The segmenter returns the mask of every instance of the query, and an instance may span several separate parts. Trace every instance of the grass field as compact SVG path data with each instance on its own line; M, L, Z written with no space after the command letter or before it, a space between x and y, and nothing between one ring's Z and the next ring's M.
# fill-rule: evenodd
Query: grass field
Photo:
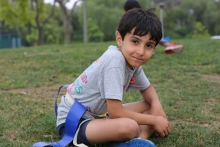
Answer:
M101 55L110 44L116 44L113 42L105 43L90 43L86 45L81 44L63 45L50 45L37 47L14 49L1 49L0 52L0 116L0 147L27 147L38 141L55 141L59 140L55 125L55 117L53 109L54 100L57 90L60 85L71 83L81 72ZM153 138L152 140L159 147L216 147L220 146L220 40L176 40L179 44L184 44L185 50L180 54L176 54L168 55L164 54L162 47L158 46L153 57L147 64L143 66L145 72L152 84L156 89L160 98L165 111L172 125L172 132L167 138ZM124 102L136 101L142 99L137 92L125 93ZM64 94L65 90L60 93Z

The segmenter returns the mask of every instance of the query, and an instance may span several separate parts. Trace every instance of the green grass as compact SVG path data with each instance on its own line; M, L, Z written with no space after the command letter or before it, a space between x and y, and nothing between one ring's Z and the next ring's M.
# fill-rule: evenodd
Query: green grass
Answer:
M53 110L53 104L57 89L61 85L71 83L81 72L101 55L107 48L111 44L116 44L112 42L105 43L90 43L86 45L78 43L69 45L49 45L37 47L14 49L0 49L0 101L0 146L5 147L23 147L30 146L34 143L40 141L55 141L59 140L55 125L55 116ZM190 146L197 147L217 147L220 143L220 44L219 40L185 40L172 40L185 45L185 50L180 54L165 55L163 47L158 46L153 57L147 64L143 66L146 74L157 91L165 111L172 125L172 132L167 138L153 138L152 140L159 147L186 147ZM140 95L136 92L129 92L124 95L124 102L136 101L141 99ZM64 94L65 90L60 93Z

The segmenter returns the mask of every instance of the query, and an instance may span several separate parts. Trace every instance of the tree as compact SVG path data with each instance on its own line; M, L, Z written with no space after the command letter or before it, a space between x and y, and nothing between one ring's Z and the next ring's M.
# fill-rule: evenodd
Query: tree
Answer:
M11 1L7 0L1 0L0 5L0 20L4 21L5 24L9 25L10 28L15 28L18 32L20 28L24 27L29 28L30 32L31 30L36 34L34 30L32 29L34 29L38 30L37 45L41 45L43 42L43 32L45 25L46 25L53 14L55 3L54 3L52 7L51 12L47 17L47 15L45 11L45 5L43 1L44 0L29 0L31 1L25 0L15 0ZM37 38L32 35L31 40L35 39Z
M203 15L202 20L202 24L204 24L207 28L210 34L215 35L219 35L220 33L220 16L219 18L220 10L220 1L214 0L213 1L209 1L206 6L206 11Z
M1 0L0 5L0 20L5 21L3 22L11 28L15 28L18 25L23 26L31 22L31 17L29 16L33 14L33 12L30 12L28 8L29 8L28 5L29 5L28 1L24 1L20 0L15 1Z
M116 27L117 27L119 21L123 14L123 7L125 0L124 1L114 0L88 0L87 3L87 14L88 20L91 19L92 19L93 25L97 26L98 30L104 34L104 41L110 41L114 40L115 36ZM83 7L80 7L80 11L78 14L80 20L81 26L83 22L81 15L82 17L83 11ZM92 29L88 30L88 34L91 34L91 30Z
M51 10L50 14L46 17L45 16L45 15L40 16L41 13L45 11L44 8L45 8L44 5L45 5L43 1L44 0L31 0L31 9L33 12L35 8L36 14L35 18L36 26L30 25L33 27L37 29L38 31L38 40L37 44L40 45L42 45L43 41L43 31L46 24L53 15L54 10L55 2L54 3Z
M75 8L77 3L79 0L75 2L69 14L68 15L68 11L65 5L66 2L68 2L68 0L56 0L54 1L59 3L59 4L62 16L64 30L65 36L65 44L70 44L71 42L71 38L73 31L73 27L71 23L72 21L73 16L73 12Z
M90 41L96 42L103 41L104 36L103 32L101 32L98 28L98 27L93 21L90 17L88 20L88 27L89 35L88 33L89 38L89 42Z
M220 34L220 28L218 24L220 23L220 19L219 15L220 11L219 6L220 8L220 2L218 1L212 0L206 1L208 0L199 0L195 1L189 0L179 1L178 5L175 5L175 3L171 1L173 0L169 0L167 1L171 3L169 5L164 8L166 8L165 13L166 13L165 20L166 20L165 27L166 29L173 30L177 33L183 37L192 37L196 24L196 22L201 22L201 24L205 26L208 30L208 33L215 35Z
M64 38L63 23L62 18L60 13L60 9L59 7L55 7L54 12L53 18L52 16L50 20L47 24L46 23L44 30L43 35L44 45L45 43L48 44L57 44L64 43ZM52 5L48 4L46 6L47 12L46 12L47 14L50 13L50 12Z

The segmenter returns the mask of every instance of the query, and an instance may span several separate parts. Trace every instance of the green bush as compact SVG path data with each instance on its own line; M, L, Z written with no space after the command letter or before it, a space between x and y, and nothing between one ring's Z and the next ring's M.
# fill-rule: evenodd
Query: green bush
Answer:
M210 36L208 32L207 28L205 28L205 26L200 22L196 22L195 27L194 25L194 30L192 34L192 38L196 38L201 39L209 38Z
M98 27L92 20L90 17L88 20L88 35L89 41L95 42L99 42L103 41L104 37L104 34L103 33Z
M172 39L181 39L182 37L182 36L171 30L165 30L164 33L165 35L163 36L168 36Z

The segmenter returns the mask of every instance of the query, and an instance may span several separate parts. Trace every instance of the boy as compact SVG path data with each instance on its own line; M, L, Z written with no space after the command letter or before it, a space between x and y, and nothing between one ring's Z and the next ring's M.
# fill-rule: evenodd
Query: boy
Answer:
M163 51L167 54L178 53L183 52L181 51L185 48L184 47L183 45L179 45L174 43L169 43L167 40L167 38L162 38L164 39L161 39L159 43L160 45L165 47L165 51ZM141 8L141 7L138 1L136 0L127 0L125 4L124 5L124 13L125 13L130 10L136 8ZM168 39L169 41L169 36Z
M133 9L128 12L121 18L116 35L116 41L119 47L113 46L109 46L108 50L97 60L90 65L67 89L67 94L61 98L61 102L58 108L57 125L58 131L61 137L64 135L66 117L72 105L71 100L76 100L86 107L87 111L82 115L81 122L88 119L80 127L77 136L77 143L82 143L88 146L98 145L110 142L110 146L134 146L137 144L147 147L155 146L149 141L143 139L148 139L155 130L162 137L166 136L170 133L171 128L155 90L145 75L142 66L144 64L150 59L156 46L162 37L162 31L161 24L157 16L150 10L145 11L141 9ZM122 104L123 93L132 90L139 90L143 97L142 101L125 104ZM105 113L108 112L108 118L99 119L101 114Z

